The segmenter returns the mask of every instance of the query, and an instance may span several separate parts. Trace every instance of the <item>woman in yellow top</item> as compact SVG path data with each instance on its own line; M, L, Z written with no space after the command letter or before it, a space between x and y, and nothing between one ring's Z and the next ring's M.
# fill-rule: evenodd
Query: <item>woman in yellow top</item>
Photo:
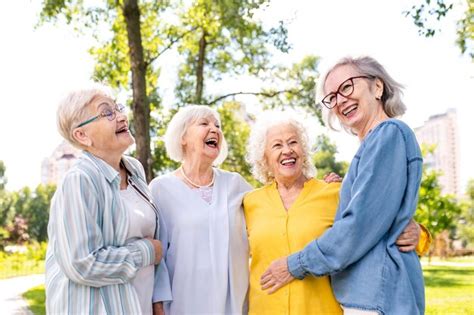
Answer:
M251 259L250 268L249 314L342 314L342 311L332 292L329 277L307 277L301 281L294 281L271 295L261 289L260 276L274 259L291 254L304 248L309 242L323 234L325 230L332 226L339 198L340 183L328 183L313 178L316 171L310 157L310 140L305 128L296 120L285 114L265 113L265 119L255 124L249 140L248 161L253 167L253 175L266 186L248 193L244 199L244 209L248 233ZM399 239L398 245L402 245L401 250L413 250L418 242L419 229L416 223L409 225ZM332 174L326 181L335 181Z

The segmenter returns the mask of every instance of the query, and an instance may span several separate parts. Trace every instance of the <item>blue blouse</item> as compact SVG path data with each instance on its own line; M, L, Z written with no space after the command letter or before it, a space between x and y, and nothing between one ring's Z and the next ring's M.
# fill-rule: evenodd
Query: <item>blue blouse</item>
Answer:
M326 231L324 235L310 243L303 250L288 257L289 272L299 280L309 274L320 276L331 274L332 286L337 300L346 307L377 311L383 314L424 314L424 286L421 266L415 251L406 253L399 251L395 243L398 236L408 224L416 209L422 170L422 161L421 152L413 131L404 123L395 119L390 119L381 123L366 136L354 158L343 182L340 194L340 202L333 227Z

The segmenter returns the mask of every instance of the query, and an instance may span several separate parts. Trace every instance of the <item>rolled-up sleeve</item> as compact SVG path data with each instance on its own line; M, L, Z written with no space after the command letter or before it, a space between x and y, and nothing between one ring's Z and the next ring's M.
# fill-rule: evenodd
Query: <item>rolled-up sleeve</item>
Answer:
M408 165L405 140L402 132L396 125L388 124L378 130L378 134L368 138L362 145L366 146L362 153L358 164L357 173L352 185L351 199L344 209L339 209L341 213L340 219L318 239L311 242L303 250L288 257L289 272L299 280L309 273L317 276L321 276L337 272L344 269L361 258L382 239L391 227L400 209L406 189Z
M68 174L59 188L52 203L50 224L49 228L51 232L55 257L61 269L68 278L77 283L88 286L99 287L107 285L125 283L133 279L140 268L154 263L155 254L153 244L145 239L136 240L123 246L104 246L102 231L100 224L103 209L99 209L99 195L93 183L88 175L80 171L76 171Z

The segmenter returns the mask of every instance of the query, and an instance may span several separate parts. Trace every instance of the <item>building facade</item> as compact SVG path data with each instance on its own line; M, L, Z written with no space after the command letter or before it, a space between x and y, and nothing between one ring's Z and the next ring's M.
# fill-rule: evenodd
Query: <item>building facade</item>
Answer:
M452 194L457 196L461 196L460 179L460 166L459 137L457 119L457 114L455 109L450 109L445 113L432 116L420 127L415 129L415 134L420 145L424 144L429 146L434 145L435 147L434 153L424 157L426 166L441 172L439 179L443 194Z
M62 179L69 168L73 165L80 154L80 150L74 147L66 141L63 141L54 151L50 157L44 159L42 163L42 167L41 182L44 184L58 184Z

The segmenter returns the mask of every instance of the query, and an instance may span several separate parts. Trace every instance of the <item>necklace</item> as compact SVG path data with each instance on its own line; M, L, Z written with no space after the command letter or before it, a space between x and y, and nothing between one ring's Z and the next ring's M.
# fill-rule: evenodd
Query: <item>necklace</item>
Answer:
M213 170L213 172L212 179L210 183L205 185L201 185L194 183L191 179L187 177L182 166L180 167L180 171L182 175L188 183L197 188L202 188L209 187L213 185L215 180L215 174Z

